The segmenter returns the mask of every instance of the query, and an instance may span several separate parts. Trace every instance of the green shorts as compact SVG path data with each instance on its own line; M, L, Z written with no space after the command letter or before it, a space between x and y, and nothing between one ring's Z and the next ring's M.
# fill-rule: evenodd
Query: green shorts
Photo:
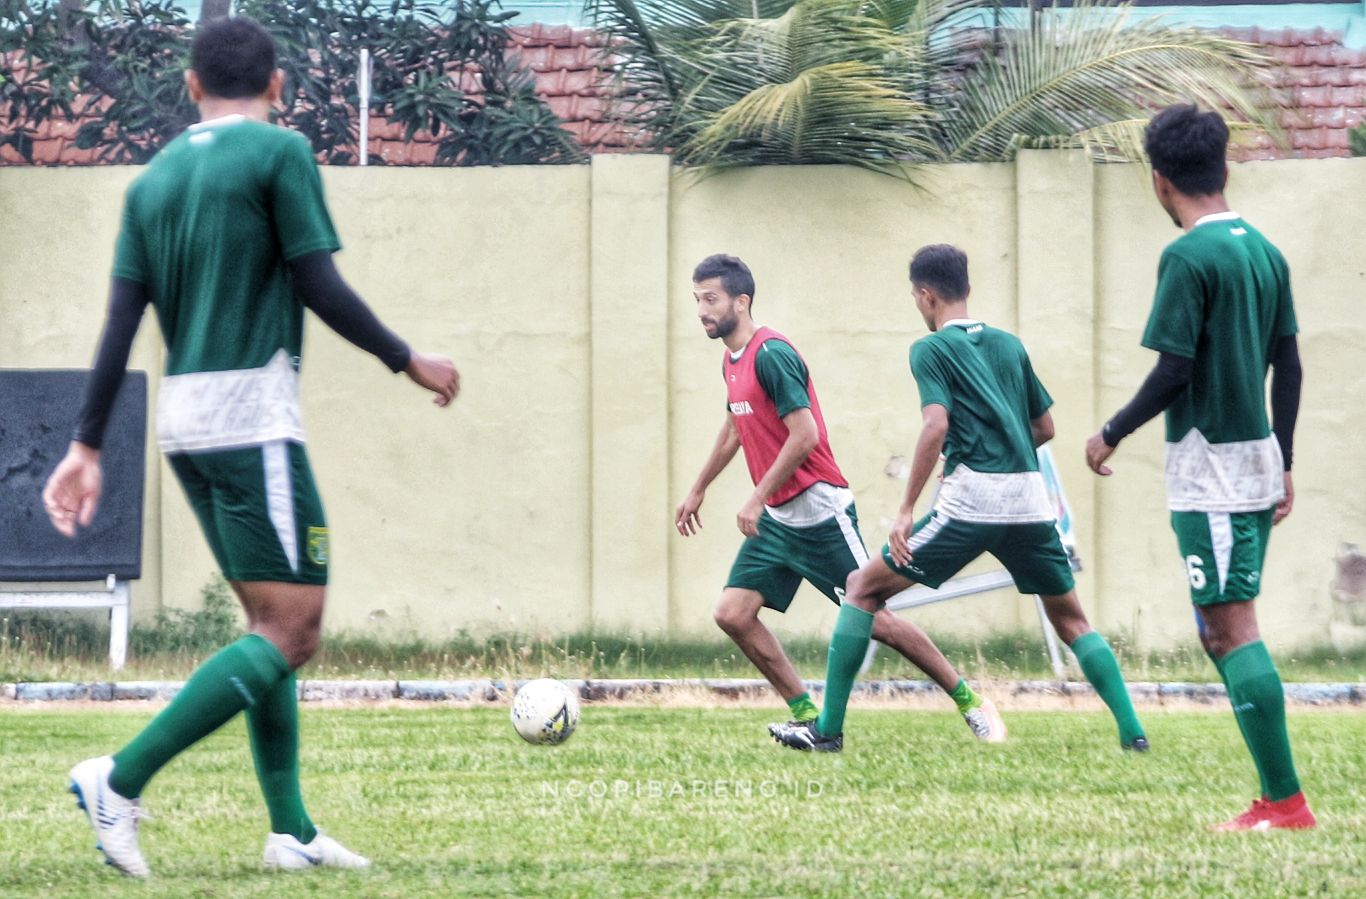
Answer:
M238 449L169 454L167 458L185 492L225 578L236 581L270 581L322 585L327 583L329 554L328 533L322 506L303 445L277 440L263 446Z
M869 559L857 526L855 506L851 503L846 509L829 519L808 527L793 527L780 523L765 510L758 520L756 535L746 538L738 553L727 580L726 587L753 590L763 595L765 607L781 612L786 611L804 578L837 604L842 601L848 575Z
M913 560L908 567L893 563L888 546L884 545L881 555L890 568L906 578L936 589L984 552L992 554L1011 575L1020 593L1053 596L1068 593L1075 584L1068 557L1052 521L1014 524L984 524L951 519L937 512L932 512L915 524L909 544Z
M1171 522L1184 563L1192 601L1197 606L1252 600L1258 596L1274 508L1260 511L1228 513L1185 511L1171 513Z

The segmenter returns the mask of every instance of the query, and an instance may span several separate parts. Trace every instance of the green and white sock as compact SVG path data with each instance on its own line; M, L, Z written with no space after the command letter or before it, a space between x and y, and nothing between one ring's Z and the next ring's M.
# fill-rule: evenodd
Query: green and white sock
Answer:
M1301 791L1293 760L1286 727L1283 687L1275 666L1263 642L1255 641L1236 648L1225 655L1222 661L1234 713L1243 729L1245 740L1263 778L1265 795L1272 801L1280 801Z
M153 775L176 755L216 730L240 712L256 704L277 684L291 673L289 665L276 647L260 635L249 634L219 651L196 670L168 706L124 748L114 755L114 769L110 776L110 785L115 792L127 798L137 798Z
M965 714L972 709L979 707L982 703L982 697L974 692L965 680L960 678L959 682L949 694L955 703L960 714Z
M1105 638L1097 632L1091 631L1077 638L1070 646L1085 676L1111 711L1117 723L1121 744L1127 744L1145 735L1138 718L1114 653Z
M299 738L296 679L292 671L246 711L247 723L258 780L269 812L272 832L291 835L306 844L312 841L317 831L304 806L299 777Z
M871 638L874 616L870 613L845 602L840 608L828 651L827 674L823 707L815 728L823 735L830 737L842 734L847 705L854 681L865 657Z
M819 709L812 700L808 692L804 692L798 696L787 700L794 721L807 722L816 720L819 715Z

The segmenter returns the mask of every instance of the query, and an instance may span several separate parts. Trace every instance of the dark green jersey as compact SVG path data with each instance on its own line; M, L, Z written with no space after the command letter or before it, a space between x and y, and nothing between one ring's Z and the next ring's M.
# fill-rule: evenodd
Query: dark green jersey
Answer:
M1297 333L1287 262L1274 246L1234 212L1204 216L1185 234L1167 247L1160 261L1155 299L1142 342L1148 348L1193 359L1193 381L1166 411L1167 481L1170 507L1175 510L1226 512L1261 510L1278 501L1284 488L1279 447L1271 435L1266 402L1266 382L1272 349L1279 338Z
M127 191L113 275L142 283L156 311L168 349L166 375L260 368L281 349L293 360L301 353L303 307L292 291L286 261L311 252L338 250L340 245L324 202L321 180L307 141L299 134L237 115L193 126L158 153Z
M1297 333L1288 267L1282 255L1265 237L1233 213L1207 217L1167 247L1160 260L1155 299L1142 341L1145 347L1195 360L1192 385L1166 410L1167 441L1177 443L1194 427L1212 444L1265 438L1270 434L1265 393L1270 354L1277 338Z
M912 345L909 362L920 392L921 407L937 403L947 409L949 425L945 445L945 478L935 507L951 517L969 521L1008 522L1049 520L1054 517L1040 472L1030 423L1047 412L1053 401L1036 376L1022 343L1013 335L975 321L955 320Z

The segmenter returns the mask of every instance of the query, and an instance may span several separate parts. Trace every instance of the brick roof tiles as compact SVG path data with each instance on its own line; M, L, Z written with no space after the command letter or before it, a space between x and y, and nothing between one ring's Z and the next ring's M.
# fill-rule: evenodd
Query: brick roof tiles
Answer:
M1241 159L1349 156L1347 133L1366 119L1366 52L1345 47L1340 33L1319 28L1299 29L1221 28L1220 34L1259 45L1283 65L1272 79L1289 104L1279 113L1287 145L1282 149L1265 137L1236 152ZM642 144L641 136L613 120L611 113L612 76L604 70L603 36L589 29L535 24L510 29L509 54L532 72L537 93L564 122L564 127L590 152L626 152ZM390 124L381 116L370 117L370 152L393 165L430 165L436 153L432 136L419 132L411 143L402 142L402 127ZM76 149L73 138L79 123L51 122L40 128L34 159L41 164L92 164L96 151ZM473 94L479 90L475 72L460 74L461 87ZM0 164L20 162L10 147L0 149Z

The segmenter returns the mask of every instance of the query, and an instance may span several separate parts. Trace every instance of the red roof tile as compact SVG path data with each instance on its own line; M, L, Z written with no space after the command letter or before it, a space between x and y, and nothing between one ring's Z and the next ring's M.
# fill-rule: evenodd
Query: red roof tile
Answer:
M1272 73L1271 85L1289 103L1278 116L1287 141L1283 147L1263 136L1234 150L1236 159L1276 158L1288 155L1312 158L1349 155L1347 132L1366 119L1366 52L1346 48L1339 33L1319 28L1310 30L1243 28L1219 30L1224 36L1259 44L1282 65ZM589 29L534 24L510 29L509 56L533 72L536 92L564 122L564 126L589 152L623 152L646 144L642 134L622 124L611 103L612 77L607 68L603 36ZM430 134L418 133L411 145L402 143L403 128L373 114L370 121L370 151L393 165L430 165L436 150ZM92 164L95 152L76 150L73 139L80 122L53 122L40 129L34 159L42 164ZM453 73L461 89L474 98L483 92L476 69ZM23 162L11 148L0 148L0 165Z

